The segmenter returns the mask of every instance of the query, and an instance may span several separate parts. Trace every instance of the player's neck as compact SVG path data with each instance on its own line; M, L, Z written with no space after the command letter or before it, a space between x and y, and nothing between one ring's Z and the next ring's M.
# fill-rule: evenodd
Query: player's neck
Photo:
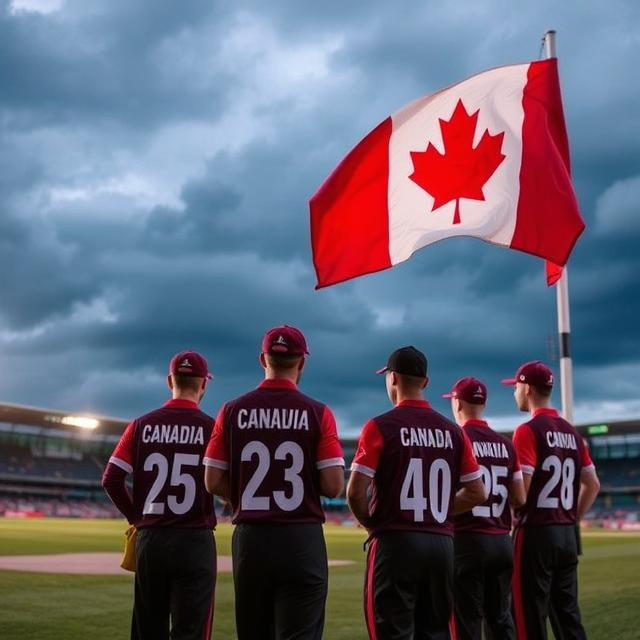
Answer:
M482 411L477 412L471 411L460 411L457 417L457 423L461 426L470 420L474 420L479 421L483 420Z
M551 408L551 404L549 400L533 400L529 399L529 412L532 417L538 410L543 409L547 409Z
M406 401L425 401L424 393L420 392L404 392L398 391L396 398L396 406L400 404L401 402Z
M265 380L285 380L297 385L299 380L298 370L286 371L277 371L267 368L265 371Z
M175 400L181 400L190 401L199 404L200 398L198 392L190 392L181 390L173 389L172 398Z

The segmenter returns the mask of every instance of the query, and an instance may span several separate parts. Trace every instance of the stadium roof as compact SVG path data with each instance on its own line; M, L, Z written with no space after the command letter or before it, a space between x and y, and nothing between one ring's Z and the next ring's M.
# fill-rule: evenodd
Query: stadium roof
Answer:
M77 433L81 431L89 431L96 435L121 435L129 421L116 418L81 412L74 413L57 410L53 410L10 403L0 403L0 422L11 424L35 426L46 428L62 429L70 433ZM595 422L576 426L584 436L593 437L608 435L620 435L632 433L640 433L640 419L622 421L618 420ZM358 439L354 437L342 439L348 441Z
M0 403L0 422L17 425L25 425L59 429L74 433L86 430L98 435L104 435L121 434L126 426L128 421L81 412L76 413L57 410L53 410L9 403Z

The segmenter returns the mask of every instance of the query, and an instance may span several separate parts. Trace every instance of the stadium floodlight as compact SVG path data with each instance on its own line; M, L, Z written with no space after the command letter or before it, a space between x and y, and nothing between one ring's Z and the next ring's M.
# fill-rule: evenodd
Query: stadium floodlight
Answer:
M97 428L100 424L98 420L91 417L70 415L62 417L61 422L62 423L67 425L74 426L84 429L88 429L92 430Z
M605 424L599 425L592 425L587 427L588 435L594 435L607 434L609 431L609 426Z

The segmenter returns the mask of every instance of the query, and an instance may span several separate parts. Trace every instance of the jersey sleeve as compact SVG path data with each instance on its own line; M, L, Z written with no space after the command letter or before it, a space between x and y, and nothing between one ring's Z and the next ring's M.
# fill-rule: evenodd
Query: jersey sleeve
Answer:
M222 405L217 415L210 440L207 446L203 460L204 465L226 471L229 467L229 458L225 440L224 429L224 422L226 405Z
M361 473L371 478L375 477L383 446L383 438L374 420L370 420L365 425L359 438L354 458L351 466L351 470Z
M116 465L127 473L133 473L133 449L135 430L135 423L131 422L127 426L113 452L109 459L109 463Z
M507 440L506 445L508 449L510 457L509 463L510 477L511 481L516 480L522 480L523 476L521 466L516 452L515 447L511 441Z
M481 477L481 472L477 461L473 453L471 442L465 432L461 431L463 442L460 469L460 476L459 481L465 483L477 479Z
M338 436L335 418L329 407L325 407L322 418L321 425L321 433L317 451L317 469L320 470L331 467L345 465L343 450Z
M534 435L530 426L525 423L520 425L515 431L513 437L513 442L516 452L517 457L523 473L529 475L533 475L537 462L537 449Z
M584 438L580 438L581 446L581 450L582 468L581 473L591 473L595 472L595 466L590 455L588 444Z

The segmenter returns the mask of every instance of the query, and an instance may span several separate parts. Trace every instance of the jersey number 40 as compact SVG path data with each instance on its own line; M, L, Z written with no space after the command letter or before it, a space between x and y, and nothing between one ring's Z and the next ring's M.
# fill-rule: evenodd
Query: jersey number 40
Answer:
M424 461L420 458L412 458L411 457L400 492L400 510L405 511L413 511L413 518L415 522L424 522L428 507L435 522L442 523L447 519L451 494L451 471L446 459L435 459L431 464L428 471L428 482L429 502L424 494Z

